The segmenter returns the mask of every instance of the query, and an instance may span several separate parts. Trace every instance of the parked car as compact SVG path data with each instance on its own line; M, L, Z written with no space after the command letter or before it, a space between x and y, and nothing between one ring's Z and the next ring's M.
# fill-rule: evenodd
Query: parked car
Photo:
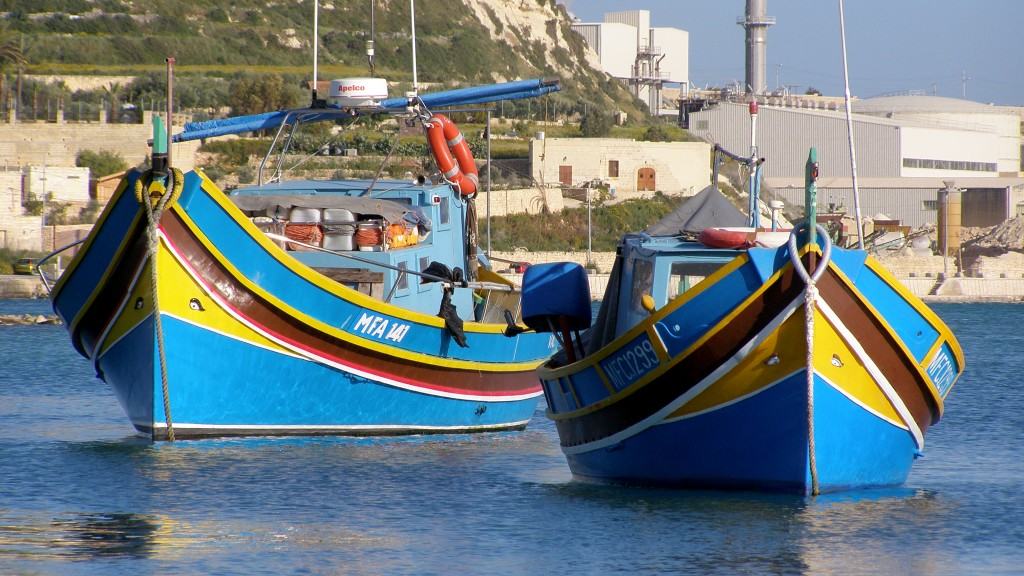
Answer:
M14 274L20 274L25 275L34 274L36 271L36 259L30 258L22 258L15 261L13 265L13 270Z

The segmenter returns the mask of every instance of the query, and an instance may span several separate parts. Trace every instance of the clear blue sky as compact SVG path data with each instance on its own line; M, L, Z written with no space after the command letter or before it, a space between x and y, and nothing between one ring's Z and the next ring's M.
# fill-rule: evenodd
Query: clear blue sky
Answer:
M851 94L863 98L899 91L916 90L959 99L963 91L962 72L967 71L966 98L977 101L1024 106L1024 0L846 0L845 6ZM650 10L652 26L678 27L690 33L690 81L696 86L722 86L744 78L744 30L735 23L745 10L745 0L559 0L583 21L601 21L605 12L639 9ZM769 28L766 77L769 89L776 88L776 76L781 64L780 83L797 85L801 93L811 85L827 95L843 95L839 29L838 0L767 0L767 15L776 17L777 24Z

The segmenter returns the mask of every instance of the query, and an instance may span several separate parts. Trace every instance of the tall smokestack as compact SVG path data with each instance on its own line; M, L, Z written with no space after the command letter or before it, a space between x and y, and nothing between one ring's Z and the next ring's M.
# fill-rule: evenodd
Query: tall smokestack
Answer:
M746 62L745 73L746 93L751 94L762 94L766 92L766 58L767 28L775 23L775 19L766 15L766 0L746 0L746 17L738 19L737 23L746 29Z

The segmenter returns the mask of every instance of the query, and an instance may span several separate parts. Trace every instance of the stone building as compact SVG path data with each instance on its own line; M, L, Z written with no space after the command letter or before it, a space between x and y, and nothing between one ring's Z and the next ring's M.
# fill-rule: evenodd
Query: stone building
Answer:
M580 187L586 183L597 181L607 183L615 192L649 192L660 191L667 194L689 196L698 192L711 182L710 145L703 142L651 142L609 138L541 138L530 141L531 176L542 186Z

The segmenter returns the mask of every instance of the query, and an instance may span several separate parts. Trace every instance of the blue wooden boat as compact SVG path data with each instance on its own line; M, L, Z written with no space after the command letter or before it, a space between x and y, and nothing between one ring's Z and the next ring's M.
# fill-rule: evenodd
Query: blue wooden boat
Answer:
M504 336L506 310L516 316L520 297L513 285L487 269L486 258L475 256L473 200L446 179L436 184L389 180L270 181L224 194L200 169L184 174L170 168L167 173L129 172L72 262L51 291L53 307L67 328L74 346L111 387L135 429L156 439L233 435L345 434L366 435L471 432L525 428L542 393L532 371L556 350L548 335ZM349 118L365 112L404 112L410 108L429 121L425 102L453 103L535 95L558 87L537 81L528 88L518 82L498 93L443 93L376 105L368 110L344 110L321 106L188 127L179 140L278 126L277 144L287 144L302 123Z
M534 265L524 277L523 320L532 328L559 334L565 349L538 370L547 403L547 416L553 420L573 476L584 480L683 487L775 490L808 493L902 484L924 447L924 433L942 417L944 400L965 367L962 349L944 322L864 250L835 248L820 224L811 235L806 225L765 246L716 247L682 236L626 235L619 245L616 263L595 324L590 326L589 291L582 269L564 264ZM576 332L590 327L581 339Z

